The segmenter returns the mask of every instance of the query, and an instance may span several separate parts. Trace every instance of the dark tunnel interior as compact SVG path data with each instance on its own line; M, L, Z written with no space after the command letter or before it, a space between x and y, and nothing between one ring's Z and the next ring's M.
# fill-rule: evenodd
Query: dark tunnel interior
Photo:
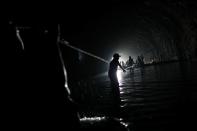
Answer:
M197 93L196 87L197 73L196 69L197 61L197 2L184 0L167 1L156 1L146 0L139 2L131 2L129 3L118 0L108 2L75 2L55 3L51 6L41 5L23 6L17 11L13 6L13 11L8 12L6 17L1 18L6 21L3 23L5 28L2 45L3 59L2 78L4 78L2 86L3 106L2 104L3 120L8 129L17 128L24 130L29 129L49 129L94 130L131 130L142 131L147 130L156 131L183 129L187 130L192 129L196 129L194 120L197 115L196 111ZM115 52L120 54L119 62L126 71L126 73L118 72L117 76L119 83L120 104L117 111L114 106L113 97L110 80L107 75L110 62ZM132 67L127 65L129 56L134 60ZM117 114L122 116L117 120ZM138 62L140 57L143 63Z

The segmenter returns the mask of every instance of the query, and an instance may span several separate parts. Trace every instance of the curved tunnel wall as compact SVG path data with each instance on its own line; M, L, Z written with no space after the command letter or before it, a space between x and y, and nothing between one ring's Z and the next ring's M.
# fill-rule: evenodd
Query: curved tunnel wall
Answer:
M140 48L142 53L145 57L145 61L148 62L152 59L158 62L161 62L175 60L185 60L193 58L196 58L196 47L197 22L196 17L197 12L195 8L197 4L183 2L177 3L170 2L168 3L158 3L156 4L150 3L147 5L145 5L145 10L139 11L138 14L140 23L139 24L139 28L136 33Z

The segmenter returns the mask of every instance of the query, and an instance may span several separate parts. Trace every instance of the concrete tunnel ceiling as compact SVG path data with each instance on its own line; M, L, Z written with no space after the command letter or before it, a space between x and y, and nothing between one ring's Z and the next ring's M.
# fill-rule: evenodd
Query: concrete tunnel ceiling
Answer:
M137 17L137 21L138 23L135 31L134 34L135 37L133 38L136 43L136 46L134 46L134 50L137 52L135 57L136 57L141 54L145 56L145 62L149 62L151 58L163 57L163 59L169 60L175 58L176 58L177 54L176 43L175 43L179 29L178 25L171 16L164 10L161 9L159 10L155 8L148 8L145 10L139 11L136 13Z
M186 56L185 52L190 52L192 55L191 47L195 47L194 40L193 44L190 37L196 34L194 30L191 29L191 23L184 21L194 21L193 18L188 16L192 12L182 11L188 8L184 2L169 2L165 3L159 2L149 2L140 3L135 6L126 5L122 5L116 6L107 11L100 15L95 15L94 18L88 20L83 23L85 23L78 33L74 39L76 39L76 43L80 43L78 47L80 47L100 56L105 59L109 60L114 52L119 52L123 55L124 62L130 54L135 60L138 55L145 55L145 62L150 62L153 58L158 61L167 61L171 60L180 59ZM189 30L186 34L185 30ZM183 44L185 43L185 39L187 42L187 44ZM97 50L102 50L98 53ZM188 34L189 31L192 34ZM187 51L184 49L188 49Z
M183 31L181 23L181 18L180 18L171 12L168 11L166 7L162 5L160 6L152 6L151 5L144 7L141 11L140 9L135 12L135 17L131 16L133 18L135 18L136 23L135 27L130 28L130 30L134 32L128 37L129 37L131 42L131 50L135 53L135 57L142 54L144 55L147 62L152 58L162 59L164 61L172 60L174 59L178 59L180 51L182 50L178 50L183 47L181 47L180 43L176 43L180 38ZM174 10L169 10L172 11Z

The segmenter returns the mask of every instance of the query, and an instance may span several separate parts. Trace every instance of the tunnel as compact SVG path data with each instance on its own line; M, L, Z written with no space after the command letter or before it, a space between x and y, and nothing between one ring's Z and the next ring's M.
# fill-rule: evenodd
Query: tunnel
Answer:
M197 54L197 9L197 2L193 1L180 0L172 1L168 0L164 1L159 0L157 1L144 0L143 2L133 2L129 3L118 0L111 2L81 2L77 3L73 2L67 2L63 4L58 3L56 12L47 6L40 5L41 11L36 12L34 7L32 10L29 6L23 6L22 11L12 11L4 18L5 22L5 38L6 45L3 63L3 69L6 73L3 75L6 80L2 91L4 95L3 110L5 115L4 119L9 125L14 123L16 128L36 128L40 126L45 129L58 128L72 129L101 130L108 128L116 130L170 130L195 128L196 121L191 120L196 118L196 104L197 100L196 96L197 74L196 70ZM126 63L130 55L133 59L135 64L131 67L124 67L126 71L125 73L118 69L117 73L119 84L120 102L119 109L116 109L117 103L114 102L112 90L108 76L109 64L113 58L114 53L120 53L119 62ZM143 65L139 66L136 64L138 56L143 57Z

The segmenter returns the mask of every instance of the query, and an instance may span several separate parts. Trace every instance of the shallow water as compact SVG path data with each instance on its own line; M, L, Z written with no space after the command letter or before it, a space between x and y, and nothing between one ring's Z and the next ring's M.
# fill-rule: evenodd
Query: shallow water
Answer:
M196 117L197 94L197 77L196 62L185 62L181 63L175 62L177 63L172 63L157 65L146 66L143 68L136 68L130 72L129 69L126 73L120 72L120 92L121 96L120 113L121 118L132 125L132 130L155 130L159 131L168 130L186 129L195 127L195 122L191 120ZM109 80L107 77L107 73L103 73L86 82L88 86L84 87L81 93L86 92L83 96L83 100L80 104L80 113L81 117L109 116L113 117L114 110L111 89L109 85Z

